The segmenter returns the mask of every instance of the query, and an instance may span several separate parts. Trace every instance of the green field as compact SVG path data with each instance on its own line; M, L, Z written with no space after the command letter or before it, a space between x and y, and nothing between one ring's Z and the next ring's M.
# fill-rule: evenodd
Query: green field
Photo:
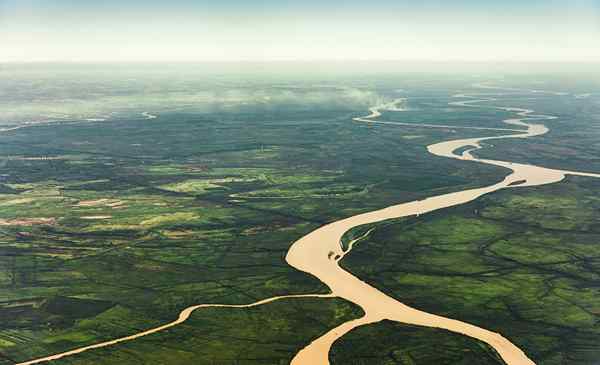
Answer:
M277 295L329 292L316 278L289 267L283 258L292 242L323 224L390 205L498 182L505 174L504 169L428 155L426 145L443 140L500 134L494 131L439 129L353 123L379 98L408 97L409 112L386 112L381 119L405 122L497 127L511 114L487 109L449 107L450 95L471 90L470 79L381 75L372 80L366 76L252 79L222 78L158 79L165 91L149 93L141 81L128 89L120 80L57 81L61 75L43 80L42 86L59 88L69 101L60 109L72 118L0 133L0 364L10 364L126 335L174 320L182 309L198 303L246 304ZM600 182L587 178L571 178L558 184L533 188L504 190L468 204L421 216L382 223L348 232L347 239L374 228L341 263L350 272L408 305L501 332L540 364L593 364L600 356L599 298ZM361 316L361 309L340 299L285 299L250 309L198 309L186 323L156 335L59 360L58 364L284 364L311 341L340 323ZM502 364L492 349L470 338L437 330L384 322L357 329L335 344L330 355L332 364ZM594 148L598 147L598 99L568 101L559 96L539 95L532 99L511 95L497 102L559 114L548 137L502 143L481 151L480 156L535 163L540 165L600 172ZM77 100L82 88L94 90L100 101ZM38 116L47 116L58 101L39 104ZM117 113L105 121L82 120L113 110ZM22 95L4 96L13 104L29 105ZM549 80L563 87L589 87L583 81L580 86ZM210 95L221 95L217 102L200 103ZM150 110L159 117L145 120L141 113Z

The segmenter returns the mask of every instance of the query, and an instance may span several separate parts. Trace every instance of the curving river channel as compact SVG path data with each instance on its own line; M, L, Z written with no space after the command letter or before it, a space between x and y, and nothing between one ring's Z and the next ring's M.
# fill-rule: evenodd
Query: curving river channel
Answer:
M281 299L302 297L343 298L361 307L364 312L362 317L342 324L316 339L296 354L291 363L295 365L314 365L329 364L328 357L332 344L346 333L359 326L384 320L390 320L408 324L444 329L480 340L491 346L508 365L530 365L534 363L524 352L500 334L460 321L425 312L408 306L382 292L340 267L339 262L352 248L355 241L351 242L345 251L341 244L342 235L354 227L386 220L427 213L432 211L466 203L486 194L507 188L542 185L561 181L568 174L600 178L599 174L550 169L531 165L479 158L473 156L472 151L480 149L482 141L511 138L527 138L545 134L549 129L539 121L555 119L554 116L536 114L531 110L512 107L484 106L513 113L516 117L504 121L510 128L461 127L377 121L383 110L398 111L402 98L390 103L371 108L368 116L354 118L355 122L407 125L426 128L470 128L480 130L508 131L512 133L498 136L454 140L428 145L428 151L437 156L476 162L503 167L511 171L503 180L493 185L430 197L425 199L400 204L343 219L321 227L294 242L287 254L286 261L295 268L315 276L330 288L331 294L315 294L282 296L270 298L246 305L201 304L185 308L173 322L128 336L24 362L16 365L29 365L58 359L93 349L110 346L168 329L183 322L197 309L208 307L221 307L242 308L255 306ZM493 98L459 94L454 97L463 100L450 103L455 106L478 107L481 102L493 102ZM491 85L474 85L479 88L494 89ZM460 154L453 152L464 147L469 148Z

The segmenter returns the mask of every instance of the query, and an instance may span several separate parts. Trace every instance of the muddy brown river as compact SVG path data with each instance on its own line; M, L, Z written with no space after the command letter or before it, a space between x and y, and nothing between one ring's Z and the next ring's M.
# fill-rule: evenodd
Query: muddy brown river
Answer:
M345 252L341 244L342 236L352 228L381 221L422 214L472 201L483 195L503 189L548 184L562 181L567 174L600 178L600 174L566 171L510 162L477 158L471 153L481 147L480 142L495 139L528 138L545 134L549 129L539 121L556 119L552 116L536 114L531 110L512 107L498 107L486 105L486 107L507 111L515 114L515 118L503 121L514 128L458 127L423 124L409 124L414 127L429 128L470 128L480 130L506 131L511 133L499 136L453 140L429 145L426 150L437 156L493 165L503 167L511 171L503 180L493 185L430 197L425 199L400 204L346 218L323 226L294 242L287 253L286 260L292 267L315 276L330 288L331 294L279 296L246 305L200 304L184 309L176 320L167 324L124 337L75 349L65 352L23 362L16 365L29 365L62 358L97 348L111 346L165 330L185 321L195 310L207 307L221 307L240 308L251 307L286 298L311 297L331 298L336 297L345 299L361 307L364 312L362 317L342 324L317 338L296 354L291 363L295 365L318 365L329 364L328 357L331 346L338 339L356 327L384 320L448 330L482 341L491 346L508 365L530 365L534 363L522 350L500 334L459 320L440 316L410 307L382 292L340 267L339 261L352 249L353 241ZM354 122L409 125L405 123L377 121L384 110L401 112L402 108L397 105L405 100L399 99L392 102L371 108L368 116L354 118ZM495 101L492 97L480 98L469 95L454 95L461 100L449 104L464 107L479 107L479 103ZM468 146L472 147L458 155L453 152ZM474 85L481 88L494 89L486 85Z

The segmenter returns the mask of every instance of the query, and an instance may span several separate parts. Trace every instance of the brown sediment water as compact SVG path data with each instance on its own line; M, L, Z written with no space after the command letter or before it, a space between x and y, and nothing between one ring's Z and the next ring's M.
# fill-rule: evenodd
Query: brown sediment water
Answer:
M504 167L511 171L503 180L493 185L435 196L349 217L323 226L294 242L287 253L286 261L295 268L315 276L331 289L331 294L314 294L277 296L246 305L200 304L189 307L181 311L177 319L169 323L127 336L20 363L15 365L30 365L58 359L94 349L111 346L165 330L184 322L197 309L212 307L239 308L253 307L281 299L300 298L343 298L361 307L365 313L362 317L342 324L316 339L296 354L291 363L295 365L320 365L329 364L328 357L331 346L338 339L356 327L386 319L403 323L444 329L480 340L491 346L508 365L530 365L534 363L524 352L500 334L459 320L447 318L412 308L389 296L356 277L339 266L339 261L350 252L356 242L370 234L372 228L362 236L349 242L345 250L341 243L342 236L352 228L381 221L426 213L436 210L466 203L486 194L506 188L541 185L560 181L568 174L600 178L600 174L549 169L531 165L476 158L471 151L481 148L480 142L493 139L526 138L545 134L549 130L542 124L529 124L523 120L551 120L555 116L537 115L532 110L517 108L487 106L493 108L515 113L519 118L504 120L506 124L527 128L523 129L472 127L456 127L444 125L414 124L395 122L382 122L374 120L382 115L381 110L402 111L397 105L405 99L398 99L389 103L370 108L368 116L353 118L357 122L408 125L419 128L464 128L513 132L507 135L453 140L429 145L426 150L437 156L476 162ZM492 98L481 99L468 95L454 95L467 100L449 103L456 106L476 107L477 103L493 101ZM456 150L468 146L473 148L456 155ZM492 85L475 85L480 88L493 89Z

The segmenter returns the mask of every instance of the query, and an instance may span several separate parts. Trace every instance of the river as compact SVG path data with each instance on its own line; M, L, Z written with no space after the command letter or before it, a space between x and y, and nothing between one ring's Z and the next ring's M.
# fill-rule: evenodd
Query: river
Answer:
M61 358L97 348L110 346L165 330L185 321L195 310L208 307L223 307L240 308L257 306L281 299L302 297L343 298L361 307L364 312L362 317L342 324L316 339L296 354L291 365L320 365L329 364L328 358L331 345L346 333L359 326L384 320L390 320L408 324L444 329L480 340L491 346L508 365L530 365L534 363L522 350L500 334L456 319L447 318L412 308L380 291L342 268L338 263L351 250L353 242L345 252L341 244L342 236L352 228L391 219L423 214L437 210L466 203L484 195L503 189L554 183L563 180L567 174L600 178L600 174L566 171L503 161L477 158L471 152L481 148L480 142L493 139L528 138L548 133L548 128L539 121L556 119L554 116L537 114L532 110L514 107L484 106L507 111L515 114L516 118L504 120L505 124L525 129L472 127L423 124L409 124L414 127L427 128L464 128L512 132L499 136L461 139L442 142L427 146L428 152L437 156L493 165L503 167L511 171L503 180L493 185L435 196L420 200L400 204L350 217L322 226L294 242L287 253L286 260L292 267L315 276L330 288L331 294L298 295L280 296L245 305L201 304L189 307L180 312L178 318L170 323L131 335L24 362L16 365L30 365ZM398 105L405 99L398 99L391 102L370 108L367 116L354 118L354 122L408 125L404 123L377 121L384 110L403 111ZM494 98L481 98L471 95L459 94L454 97L460 100L449 104L461 107L477 107L484 102L493 102ZM472 147L459 154L453 152L468 146ZM495 87L479 84L474 87L491 89ZM525 121L538 121L538 123L529 123Z

